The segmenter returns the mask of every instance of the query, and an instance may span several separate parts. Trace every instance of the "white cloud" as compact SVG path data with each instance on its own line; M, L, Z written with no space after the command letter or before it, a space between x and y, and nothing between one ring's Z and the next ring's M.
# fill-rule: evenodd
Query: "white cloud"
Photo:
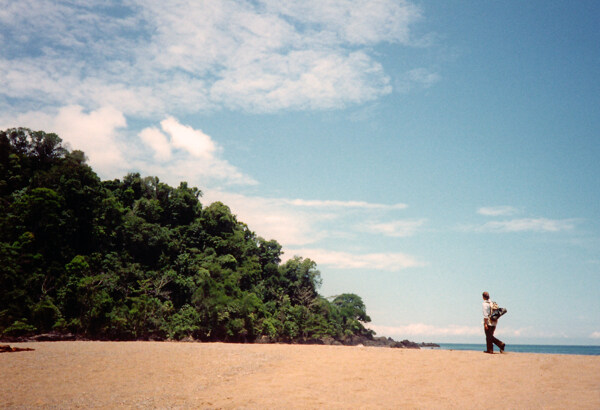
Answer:
M124 160L123 152L124 148L117 138L117 130L126 126L126 120L122 113L112 107L102 107L87 114L81 106L74 105L60 108L56 114L52 115L42 112L29 112L10 118L0 119L3 128L23 126L36 130L42 129L48 132L55 132L74 150L82 150L89 159L90 164L103 178L111 178L120 177L127 166Z
M165 161L171 159L172 153L170 143L165 135L159 130L157 128L151 127L152 128L147 128L141 131L139 135L143 142L150 146L154 152L154 158L160 161Z
M596 331L592 333L589 337L593 339L600 339L600 331Z
M0 57L0 91L6 99L0 103L13 113L38 110L43 105L79 105L92 110L109 105L126 115L147 116L172 112L188 113L223 106L250 111L274 111L282 109L313 109L337 107L373 100L392 91L388 78L371 47L382 42L413 45L410 27L421 18L420 10L408 1L378 0L351 1L345 0L294 2L266 1L252 2L227 0L215 2L190 2L178 0L135 0L113 7L95 2L83 7L74 3L59 3L48 0L23 0L6 7L0 15L4 40ZM436 75L419 69L412 74L413 80L426 85L436 81ZM8 98L19 99L20 108L8 103Z
M202 160L186 155L174 155L171 160L167 162L159 163L142 159L138 159L130 164L130 168L137 170L145 175L156 175L169 184L174 186L178 186L181 181L185 181L204 190L216 186L247 186L259 184L256 180L240 171L234 166L219 158L213 158L209 160Z
M286 256L291 257L298 255L312 259L319 265L323 265L341 269L369 269L389 271L399 271L404 269L425 266L426 264L417 260L412 256L401 253L394 252L390 253L368 253L362 254L334 251L326 249L315 249L305 248L303 249L285 249Z
M308 0L300 2L291 0L263 0L269 10L282 14L302 23L311 24L313 30L329 31L333 37L341 41L353 44L373 44L384 41L408 44L411 42L410 33L408 28L411 23L421 18L421 12L419 8L406 1L334 0L336 1Z
M407 208L407 205L402 203L389 205L388 204L372 203L361 201L346 201L324 200L283 199L281 200L291 205L303 207L339 208L356 208L369 209L384 210L403 209Z
M511 206L494 206L492 207L482 207L477 210L477 213L487 216L507 216L517 214L519 210Z
M523 232L527 231L538 232L557 232L571 230L574 228L576 220L572 219L555 220L544 218L523 218L504 221L492 221L485 224L479 229L483 231L498 232Z
M376 234L380 234L391 237L406 237L414 235L416 231L426 223L426 219L419 219L417 220L397 220L381 223L367 223L359 225L358 229L361 231Z
M55 119L55 128L58 134L76 149L83 150L89 158L90 164L101 172L105 172L115 168L122 168L124 160L116 136L116 129L126 126L126 120L122 113L111 107L104 107L85 115L81 106L70 106L60 109L58 115Z
M461 228L467 231L491 232L502 233L527 232L562 232L574 229L579 219L572 218L566 219L552 219L541 217L536 218L519 218L490 221L481 225L468 225ZM477 210L478 214L491 217L509 216L521 212L517 208L510 206L492 206L490 207L482 207Z
M317 228L318 224L324 219L321 215L303 211L289 206L286 200L282 200L275 198L267 198L237 194L229 192L208 190L203 196L202 202L206 204L218 201L225 203L240 220L247 224L257 235L269 240L274 239L284 245L305 245L317 241L326 235L324 231Z
M211 97L216 101L230 107L262 112L288 108L299 109L316 109L341 107L348 103L357 103L370 100L391 92L388 78L384 75L382 67L363 52L346 53L338 51L297 50L284 54L272 55L265 59L253 60L243 64L238 62L222 73L223 77L214 83L211 89Z
M206 159L213 159L217 148L216 145L211 138L200 130L196 130L191 127L180 124L176 119L170 117L160 122L162 129L171 136L172 145L176 148L180 148L185 150L195 157Z
M219 157L221 150L211 137L200 130L182 124L176 119L171 116L160 122L162 132L155 127L147 127L139 133L140 139L154 151L154 158L163 162L157 163L140 158L135 162L135 166L145 174L167 176L169 183L177 185L181 180L204 187L221 184L232 185L253 185L258 184L254 179L244 174L227 161Z
M406 204L385 204L360 201L312 200L250 196L219 190L207 190L201 202L208 204L216 201L220 201L228 205L241 221L245 222L258 235L268 239L275 239L285 246L303 246L315 243L328 238L336 238L340 236L351 236L355 228L356 215L363 213L371 214L381 212L389 212L406 208ZM406 263L405 259L401 265Z

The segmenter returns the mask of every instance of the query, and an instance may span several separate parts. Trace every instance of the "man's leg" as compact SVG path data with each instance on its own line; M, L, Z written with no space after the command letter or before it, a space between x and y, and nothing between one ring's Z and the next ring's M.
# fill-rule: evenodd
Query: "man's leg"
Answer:
M496 326L488 326L488 329L491 329L490 336L490 340L487 344L492 346L491 348L493 351L493 347L492 343L496 345L500 350L501 352L504 351L505 344L494 336L494 333L496 329Z
M493 335L495 328L494 326L489 326L488 324L487 330L484 325L484 327L486 338L486 344L487 346L486 351L490 353L494 352L493 351Z

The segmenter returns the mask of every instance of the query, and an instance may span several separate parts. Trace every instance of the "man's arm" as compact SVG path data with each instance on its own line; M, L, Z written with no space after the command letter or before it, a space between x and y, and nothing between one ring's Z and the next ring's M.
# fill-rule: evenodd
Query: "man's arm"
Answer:
M484 328L487 330L489 322L489 317L491 313L491 309L489 303L485 303L484 301L482 308L483 312L483 318Z

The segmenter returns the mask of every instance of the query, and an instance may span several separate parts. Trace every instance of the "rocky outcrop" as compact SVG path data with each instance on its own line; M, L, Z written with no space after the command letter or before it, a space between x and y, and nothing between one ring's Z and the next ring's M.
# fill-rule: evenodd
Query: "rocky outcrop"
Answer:
M76 339L74 334L68 333L64 333L52 332L38 335L31 337L31 341L71 341Z
M343 341L343 345L357 345L381 347L403 348L418 349L422 347L439 347L439 345L432 343L421 343L421 344L414 342L408 340L396 341L390 337L377 337L357 336L353 336Z
M429 348L439 348L440 346L439 344L433 343L425 343L423 342L419 344L420 347Z
M0 338L0 341L12 343L32 342L53 341L70 341L77 340L76 336L70 333L51 332L47 333L30 336L4 337Z

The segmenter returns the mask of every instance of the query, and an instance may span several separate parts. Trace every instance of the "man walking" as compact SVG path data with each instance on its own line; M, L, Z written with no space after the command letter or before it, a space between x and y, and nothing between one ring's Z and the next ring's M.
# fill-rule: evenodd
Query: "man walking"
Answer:
M483 352L486 353L493 354L493 344L496 344L500 350L500 353L504 353L505 343L494 337L494 333L496 329L497 320L492 320L491 317L492 312L491 305L489 298L489 292L483 292L483 320L486 339L487 350Z

